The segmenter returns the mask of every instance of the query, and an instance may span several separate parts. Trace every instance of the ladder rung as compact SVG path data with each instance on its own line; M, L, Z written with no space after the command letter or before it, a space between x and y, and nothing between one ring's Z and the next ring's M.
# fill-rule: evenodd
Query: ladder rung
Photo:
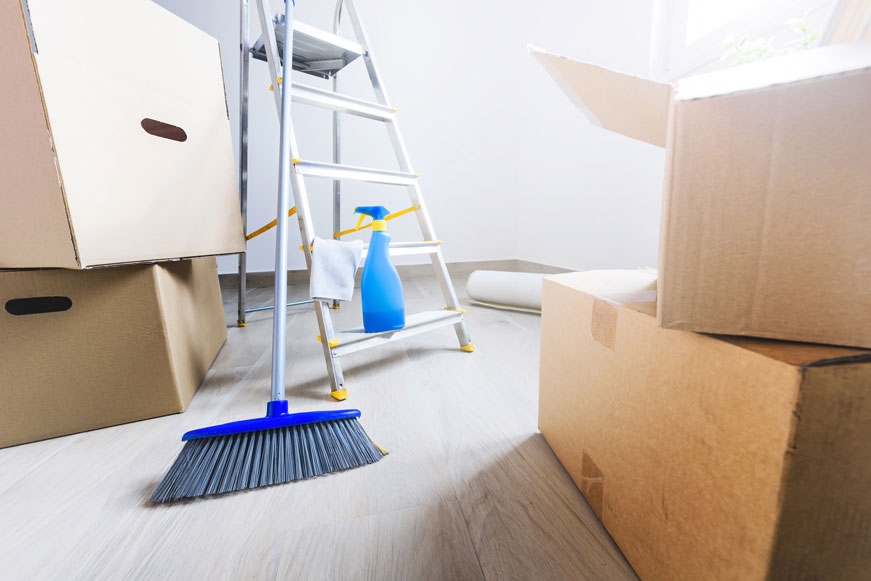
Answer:
M368 333L362 328L340 331L336 336L339 344L331 349L332 356L337 357L354 352L443 327L458 323L463 320L463 312L454 310L443 309L432 311L426 311L406 316L406 324L403 329L381 333Z
M385 170L369 169L360 167L299 160L294 160L294 167L297 173L308 176L330 178L336 180L349 180L396 185L414 185L417 175L409 173Z
M389 251L391 256L415 255L420 254L431 254L439 251L440 241L420 241L418 242L396 242L390 244ZM363 252L363 258L367 257L369 244L365 244Z
M292 87L292 97L294 101L371 119L384 121L391 120L395 117L395 112L392 108L375 103L369 102L311 86L294 83Z

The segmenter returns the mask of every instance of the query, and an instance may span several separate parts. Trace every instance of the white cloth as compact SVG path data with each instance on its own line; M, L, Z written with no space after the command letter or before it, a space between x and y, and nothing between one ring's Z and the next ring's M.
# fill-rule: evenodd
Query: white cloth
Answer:
M312 254L312 263L310 283L310 295L312 299L350 301L353 296L356 272L361 262L364 243L359 240L348 242L321 239L315 236Z

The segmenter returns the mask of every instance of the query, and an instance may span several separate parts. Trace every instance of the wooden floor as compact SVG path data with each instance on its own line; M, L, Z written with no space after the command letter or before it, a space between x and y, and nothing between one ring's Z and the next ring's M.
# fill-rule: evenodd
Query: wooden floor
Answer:
M269 389L271 313L252 314L246 328L229 327L229 338L186 413L0 450L0 579L550 579L627 579L635 576L537 430L537 391L540 317L469 306L467 320L477 351L472 354L461 352L450 327L345 357L346 407L360 408L366 431L391 454L374 465L316 479L166 506L152 506L147 499L181 448L180 435L191 428L264 415ZM312 310L305 307L289 310L288 395L292 409L334 409L342 405L331 400ZM429 276L404 281L409 312L441 305L437 283ZM359 302L338 311L338 328L360 325ZM271 289L251 289L250 304L271 304ZM235 294L224 293L228 325L234 322ZM306 286L292 285L290 298L305 296ZM461 298L463 280L456 282Z

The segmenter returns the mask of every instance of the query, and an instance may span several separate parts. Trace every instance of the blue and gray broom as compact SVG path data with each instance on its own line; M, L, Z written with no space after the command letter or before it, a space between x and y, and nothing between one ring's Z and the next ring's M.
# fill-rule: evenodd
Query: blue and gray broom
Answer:
M370 439L358 421L359 410L316 411L290 414L285 396L286 357L286 330L287 272L287 221L280 218L287 215L289 206L291 159L290 142L290 90L282 90L281 153L279 187L273 335L271 398L266 417L234 422L187 432L181 439L187 443L150 499L158 503L278 484L370 464L379 460L387 453ZM290 79L292 56L292 4L286 4L286 37L284 45L283 79Z

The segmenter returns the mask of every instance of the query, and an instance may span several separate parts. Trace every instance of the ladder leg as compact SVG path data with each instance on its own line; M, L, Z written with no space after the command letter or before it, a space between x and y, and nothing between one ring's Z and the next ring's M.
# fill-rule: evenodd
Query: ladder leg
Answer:
M334 235L341 231L341 180L333 180L333 213L332 218ZM333 141L333 164L341 164L341 143L340 139L341 125L341 120L338 112L334 111L332 115ZM332 86L333 92L338 92L338 77L334 76L332 80ZM331 305L333 309L340 309L340 302L337 300L333 300Z
M340 401L346 399L347 395L340 362L338 357L334 357L332 353L333 346L336 345L336 335L331 318L329 301L314 301L316 316L318 323L324 356L330 382L332 397ZM303 177L295 171L291 171L291 182L297 210L297 218L307 269L310 275L312 262L311 253L311 246L314 242L314 225ZM299 156L299 149L291 126L289 130L289 139L292 158ZM283 89L289 87L288 83Z
M248 146L248 92L249 70L249 0L240 0L240 85L239 154L240 172L239 176L240 194L240 205L243 227L243 235L247 235L247 214ZM241 327L246 325L247 264L247 253L243 252L238 255L238 272L239 280L238 284L237 325Z
M461 308L446 265L441 249L430 255L434 269L435 275L441 287L445 302L445 306L451 309L460 310ZM438 240L431 222L419 185L409 186L409 196L414 204L421 207L416 213L423 238L429 240ZM454 326L461 350L471 353L475 348L470 336L464 319ZM391 124L392 128L391 133L395 135L394 141L397 145L397 152L405 155L407 160L407 154L395 124Z
M461 310L461 308L441 251L431 254L434 270L443 292L445 298L446 306L451 309ZM454 325L454 328L462 351L471 352L476 348L472 342L464 319Z
M334 399L341 401L347 398L347 391L344 385L343 374L339 357L334 357L332 353L332 349L335 344L335 332L331 320L329 303L325 301L315 301L315 310L319 327L322 347L331 387L331 394Z

